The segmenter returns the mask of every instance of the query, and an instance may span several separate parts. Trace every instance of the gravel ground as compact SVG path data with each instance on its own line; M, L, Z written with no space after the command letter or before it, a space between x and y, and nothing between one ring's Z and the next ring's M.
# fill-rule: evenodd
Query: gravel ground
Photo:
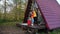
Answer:
M19 28L15 26L0 26L0 34L24 34L24 31Z

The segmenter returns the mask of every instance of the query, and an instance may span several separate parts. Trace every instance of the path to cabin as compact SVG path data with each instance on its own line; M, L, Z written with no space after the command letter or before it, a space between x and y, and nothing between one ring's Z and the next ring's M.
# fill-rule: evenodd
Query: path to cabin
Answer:
M18 27L17 27L15 22L10 22L7 24L8 23L0 24L0 34L24 34L24 31L22 30ZM11 23L11 24L10 25L10 23ZM13 24L15 25L12 25Z
M0 26L0 34L24 34L24 30L23 32L21 29L14 26Z

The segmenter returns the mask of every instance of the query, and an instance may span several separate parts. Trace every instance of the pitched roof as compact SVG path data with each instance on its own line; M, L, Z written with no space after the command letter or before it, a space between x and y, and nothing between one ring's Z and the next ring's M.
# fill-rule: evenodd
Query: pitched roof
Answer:
M58 4L56 0L36 0L36 1L38 5L39 9L41 9L41 11L44 17L46 22L48 25L49 29L54 29L60 27L60 5Z

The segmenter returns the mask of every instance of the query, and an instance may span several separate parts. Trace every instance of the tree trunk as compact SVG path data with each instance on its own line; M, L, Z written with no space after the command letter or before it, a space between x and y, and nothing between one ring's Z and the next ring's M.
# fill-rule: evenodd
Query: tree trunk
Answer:
M6 0L5 1L5 2L4 6L5 4L4 9L4 20L6 20Z
M16 0L16 4L15 15L15 19L17 22L17 2Z

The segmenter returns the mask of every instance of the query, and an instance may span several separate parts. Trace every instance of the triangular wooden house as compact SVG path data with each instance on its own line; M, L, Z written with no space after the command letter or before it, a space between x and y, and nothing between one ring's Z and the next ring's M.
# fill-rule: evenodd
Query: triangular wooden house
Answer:
M56 0L34 0L37 4L38 8L40 11L45 22L44 21L45 25L46 26L48 26L45 28L52 29L59 28L60 26L60 6L57 2ZM30 11L33 0L28 0L28 3L27 8L25 14L24 20L23 23L26 23L27 22L27 18Z

